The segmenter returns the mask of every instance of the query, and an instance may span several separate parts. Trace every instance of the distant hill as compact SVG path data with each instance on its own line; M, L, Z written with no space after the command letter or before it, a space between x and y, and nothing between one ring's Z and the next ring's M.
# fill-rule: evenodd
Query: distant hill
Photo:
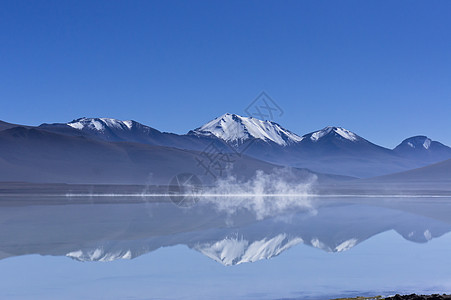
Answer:
M21 126L19 125L5 122L0 120L0 131L2 130L9 129L14 127Z
M393 174L383 176L372 179L376 181L401 182L438 182L449 182L451 187L451 159L421 168Z

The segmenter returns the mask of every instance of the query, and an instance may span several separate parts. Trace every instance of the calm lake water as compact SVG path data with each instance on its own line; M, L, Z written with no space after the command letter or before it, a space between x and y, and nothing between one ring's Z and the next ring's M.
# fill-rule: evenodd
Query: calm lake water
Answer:
M404 293L450 293L451 286L451 197L345 197L202 197L179 207L169 197L97 196L83 197L42 196L0 198L0 299L327 299L346 296Z

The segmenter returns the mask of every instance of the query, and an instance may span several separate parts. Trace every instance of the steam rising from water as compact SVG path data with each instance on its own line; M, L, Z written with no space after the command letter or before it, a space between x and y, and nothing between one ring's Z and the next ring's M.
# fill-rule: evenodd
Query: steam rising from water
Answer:
M204 189L199 201L200 204L208 204L213 205L218 211L224 211L229 214L235 214L240 210L244 209L254 212L258 220L268 216L273 216L294 208L304 208L308 210L312 209L311 202L308 197L311 193L312 187L317 180L316 176L312 175L300 182L289 169L283 169L277 170L270 174L267 174L261 171L257 171L254 177L245 182L239 181L236 177L232 176L217 180L215 186L210 188Z

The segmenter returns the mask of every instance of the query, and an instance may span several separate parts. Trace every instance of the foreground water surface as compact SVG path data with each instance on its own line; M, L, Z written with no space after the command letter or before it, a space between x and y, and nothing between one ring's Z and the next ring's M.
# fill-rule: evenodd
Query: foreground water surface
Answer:
M261 196L205 197L180 201L173 197L118 196L108 195L98 196L13 195L0 198L0 299L326 299L343 296L407 293L443 293L451 291L451 197L407 196L381 196L265 197Z

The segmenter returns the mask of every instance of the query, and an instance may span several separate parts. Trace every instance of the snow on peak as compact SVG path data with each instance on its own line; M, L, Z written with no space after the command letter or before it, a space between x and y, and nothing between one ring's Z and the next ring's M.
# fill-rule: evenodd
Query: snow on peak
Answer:
M194 134L209 136L213 135L227 142L240 143L250 138L254 138L273 142L279 145L284 146L294 143L300 142L303 138L283 128L277 123L270 121L264 121L250 117L244 117L237 115L227 113L219 117L194 130Z
M356 245L358 241L357 239L353 238L348 240L347 240L343 242L337 246L336 246L334 250L337 252L341 252L346 251L350 249Z
M115 253L113 252L108 252L101 248L98 248L87 251L79 250L71 252L66 254L66 256L74 259L80 261L96 261L109 262L120 259L132 259L132 254L130 250L119 251Z
M110 118L81 118L68 123L66 124L73 128L80 130L87 129L99 131L103 131L107 128L113 128L126 130L130 130L133 125L133 121L130 120L126 121L122 121Z
M343 128L339 127L328 126L321 130L311 133L305 136L310 136L310 139L315 142L319 141L322 138L332 133L334 133L347 140L352 141L357 141L359 140L359 136L348 130Z
M407 144L408 147L415 149L421 149L423 148L427 150L430 148L432 141L431 139L425 136L414 136L403 141L404 144Z
M214 243L199 244L194 247L196 250L218 262L228 266L231 265L235 265L247 262L253 262L264 259L268 259L278 255L282 252L295 245L304 242L300 237L289 237L285 234L280 234L271 238L266 238L250 242L244 239L236 237L229 237Z
M341 252L346 251L350 249L355 246L358 242L358 240L354 238L349 239L342 242L334 247L322 242L317 238L312 238L309 244L316 248L321 249L327 252Z

